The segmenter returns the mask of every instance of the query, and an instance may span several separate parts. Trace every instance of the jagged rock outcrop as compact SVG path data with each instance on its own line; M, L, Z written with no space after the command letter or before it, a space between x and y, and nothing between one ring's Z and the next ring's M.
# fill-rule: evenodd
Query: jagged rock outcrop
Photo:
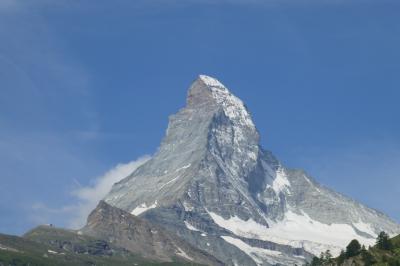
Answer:
M83 235L87 235L99 239L103 239L119 247L122 247L147 259L151 259L155 261L160 261L169 262L185 260L189 263L196 263L206 265L223 265L218 260L206 253L192 246L173 234L166 231L162 228L151 223L115 207L109 205L102 200L96 208L89 216L86 225L80 231Z

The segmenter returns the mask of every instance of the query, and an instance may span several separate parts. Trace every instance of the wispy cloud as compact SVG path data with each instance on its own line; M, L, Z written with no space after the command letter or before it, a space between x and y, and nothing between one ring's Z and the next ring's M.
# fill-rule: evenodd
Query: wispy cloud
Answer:
M143 156L131 162L117 165L103 175L93 180L91 185L86 186L82 186L77 182L79 187L72 190L71 194L77 201L76 203L56 208L50 207L44 203L35 203L32 207L31 221L37 224L50 223L55 223L52 221L59 221L60 219L66 221L66 226L73 229L81 228L85 224L88 214L95 208L99 201L103 199L111 189L112 185L126 177L150 159L150 156Z
M125 164L118 164L117 166L110 170L102 176L95 180L94 184L90 186L85 187L81 187L73 191L72 194L77 197L80 201L77 208L78 211L75 217L72 218L69 224L70 227L74 228L78 228L82 226L86 220L87 216L91 210L93 210L100 200L103 199L110 190L113 184L121 180L126 177L150 159L150 156L143 156L143 157Z

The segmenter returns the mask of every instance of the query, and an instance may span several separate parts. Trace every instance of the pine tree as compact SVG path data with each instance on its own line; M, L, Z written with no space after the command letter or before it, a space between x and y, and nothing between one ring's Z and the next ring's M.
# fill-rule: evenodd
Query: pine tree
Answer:
M345 254L344 250L341 250L341 252L337 259L337 263L338 265L342 265L346 258L346 254Z
M322 264L322 263L321 259L315 256L315 258L314 256L311 262L311 266L321 266Z
M378 248L382 250L390 250L394 247L393 246L388 234L383 231L381 232L380 232L377 238L376 243Z
M325 258L329 260L332 259L333 256L332 255L330 250L328 249L325 253Z
M365 266L369 266L373 265L376 261L369 251L366 250L364 246L364 249L361 250L361 254L362 260Z
M346 257L349 258L355 256L359 254L361 250L361 246L359 242L355 239L353 240L352 240L346 248Z
M320 254L319 260L322 265L325 261L325 254L326 253L322 252Z
M333 257L330 251L331 250L326 250L326 252L324 254L324 262L330 263L331 261L332 263L332 259Z

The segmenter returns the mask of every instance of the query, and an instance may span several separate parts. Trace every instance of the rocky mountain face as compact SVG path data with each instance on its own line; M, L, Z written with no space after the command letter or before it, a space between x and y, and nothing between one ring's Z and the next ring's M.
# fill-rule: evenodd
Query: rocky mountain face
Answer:
M75 231L57 228L51 226L41 225L24 234L23 238L32 241L50 246L53 251L57 253L68 252L76 254L84 254L96 256L104 256L104 257L120 255L124 256L129 254L127 250L110 245L107 241L96 238L93 238L85 235L79 234Z
M185 261L189 263L195 262L204 265L223 265L218 260L206 253L192 246L173 234L169 233L159 226L153 225L149 222L117 208L113 207L102 201L101 201L95 210L89 215L86 226L80 230L81 234L93 237L97 239L102 239L107 241L118 247L122 247L135 254L140 254L142 257L156 261L170 262L179 261Z
M219 266L224 264L209 254L192 246L180 238L149 222L101 201L93 212L88 217L87 225L79 231L57 228L50 225L44 225L36 227L20 237L0 234L0 266L5 265L110 265L116 266L139 265L177 265L214 265Z
M245 105L216 79L201 75L191 86L188 93L186 106L176 114L171 116L166 134L157 153L147 162L123 180L115 184L104 200L109 204L159 225L180 237L194 246L212 255L228 265L299 265L329 248L335 256L352 239L356 238L366 245L372 244L378 232L383 230L391 234L400 233L400 226L383 214L320 185L304 171L287 168L270 152L259 146L259 134Z

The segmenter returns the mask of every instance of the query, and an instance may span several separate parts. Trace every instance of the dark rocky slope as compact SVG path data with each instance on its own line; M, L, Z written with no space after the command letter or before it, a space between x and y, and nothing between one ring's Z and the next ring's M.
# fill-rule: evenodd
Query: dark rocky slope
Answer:
M206 253L190 245L178 237L166 231L162 228L154 225L145 220L135 216L120 209L111 206L103 201L101 201L93 212L88 217L87 225L81 229L82 234L105 240L117 246L122 247L134 253L139 254L144 257L150 259L160 261L170 262L178 260L185 260L189 262L211 265L223 265L213 257Z

